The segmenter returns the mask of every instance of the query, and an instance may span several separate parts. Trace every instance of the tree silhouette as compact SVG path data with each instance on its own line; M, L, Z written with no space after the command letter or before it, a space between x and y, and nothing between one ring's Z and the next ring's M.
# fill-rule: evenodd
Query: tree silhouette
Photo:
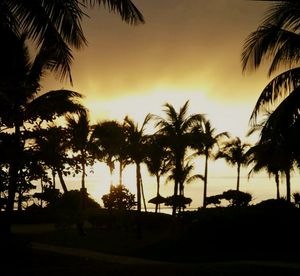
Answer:
M213 157L213 149L218 146L221 139L228 136L228 132L224 132L216 134L216 129L212 127L211 122L207 118L203 117L203 120L194 127L192 131L194 136L193 143L192 147L197 150L197 154L205 156L204 179L203 206L205 209L206 205L207 192L208 170L208 160Z
M76 160L80 167L77 171L81 170L82 174L81 181L81 187L82 191L86 190L85 182L86 172L86 165L92 165L94 161L94 154L97 149L91 139L92 131L87 112L82 112L81 114L73 116L69 115L66 117L67 123L68 140L70 147L75 155L73 155L73 159Z
M122 125L116 121L104 121L100 122L93 126L93 130L92 139L94 143L98 146L99 150L99 154L98 159L105 162L110 169L111 181L110 185L113 185L112 178L113 172L115 168L115 162L119 160L120 166L120 185L122 185L122 170L124 166L123 160L125 159L124 155L125 141L125 135L124 130Z
M2 0L1 3L0 15L1 19L0 24L1 34L6 38L4 39L7 43L7 37L11 31L15 34L27 32L28 38L33 41L38 49L49 51L53 52L53 58L48 69L58 72L62 78L68 77L72 83L71 74L71 65L73 58L71 48L79 49L87 44L81 25L82 19L87 16L85 12L85 7L92 7L97 6L107 7L109 11L118 13L124 21L130 24L136 24L144 22L143 16L130 0L95 0L88 1L84 0L78 1L71 0L61 1L49 1L35 0L31 1L13 0ZM10 50L10 45L4 42L6 50Z
M255 121L257 117L261 112L272 108L288 95L298 94L299 87L300 69L297 65L299 64L299 23L300 19L299 15L300 5L299 1L276 1L279 3L273 3L267 12L264 20L257 30L251 33L248 37L244 45L242 56L243 70L249 70L256 69L261 66L264 61L271 61L270 67L268 72L270 76L283 67L288 67L288 70L278 75L269 82L262 92L251 115L251 119ZM289 112L285 115L293 116L297 111L299 104L289 100Z
M145 161L147 167L150 174L155 176L156 178L156 182L157 186L156 193L155 210L156 214L158 210L160 205L160 199L163 200L163 199L160 194L160 177L167 173L170 168L168 161L168 157L169 153L164 145L160 135L154 135L156 134L152 135L148 141L147 149L147 153Z
M44 128L40 128L36 130L34 136L37 149L37 154L41 162L44 166L52 171L53 179L53 183L55 180L55 175L57 172L64 193L66 193L68 190L67 186L64 180L64 175L69 175L70 173L67 168L73 165L72 159L68 157L67 151L68 149L68 144L66 140L67 134L66 130L61 127L53 125L55 126L50 126L45 129Z
M299 146L297 141L299 137L297 133L299 132L299 120L296 116L291 120L286 121L284 116L279 114L286 111L286 104L290 99L290 95L273 111L275 112L270 113L264 121L256 126L254 126L254 131L260 131L260 139L257 144L260 148L264 146L263 151L270 151L268 156L272 158L270 162L272 172L276 174L276 169L277 170L285 174L286 178L287 197L287 201L290 202L291 198L291 192L290 173L293 168L295 159L297 159Z
M145 118L140 128L133 120L126 116L124 120L124 125L126 136L126 151L128 155L131 160L136 166L136 176L137 198L137 208L138 212L141 212L141 198L143 191L142 183L141 168L140 169L141 163L145 160L146 154L146 147L147 137L144 132L146 125L152 117L149 113ZM144 199L145 211L146 209L146 204Z
M239 191L240 185L240 172L241 166L246 165L247 163L247 158L246 151L249 147L250 145L246 143L242 143L239 137L235 138L225 142L224 143L222 147L216 156L216 159L220 158L224 158L226 162L230 164L231 165L236 165L237 167L237 185L236 190Z
M11 155L12 156L9 166L9 187L7 207L8 214L12 212L15 195L17 187L19 172L23 165L21 157L24 149L26 137L24 136L25 124L31 125L36 124L42 125L44 121L51 121L58 117L71 112L79 112L85 109L76 100L82 97L79 93L67 90L61 90L51 91L38 96L40 87L39 82L48 70L48 66L52 61L52 54L42 50L36 55L34 59L30 58L28 50L25 44L26 37L11 36L11 44L15 50L8 64L1 63L1 71L7 66L5 74L0 76L0 116L2 124L8 128L11 133L13 133L12 140L13 145Z
M195 114L188 116L188 106L189 102L187 101L180 109L178 113L173 106L168 103L164 105L164 111L166 115L166 119L159 116L154 117L156 121L156 126L158 129L158 134L162 136L164 145L170 149L170 157L175 167L175 176L179 176L183 169L184 164L184 160L188 146L192 145L191 144L191 130L195 124L203 120L203 115L199 114ZM174 197L178 196L179 190L180 180L176 177L174 180ZM173 215L177 214L176 213L176 207L174 204L173 209Z
M202 175L196 174L192 175L192 173L194 169L194 165L189 163L190 162L186 162L180 171L176 170L176 166L175 168L174 166L167 178L167 181L173 181L178 178L179 184L179 195L171 197L171 203L174 199L174 203L179 202L179 204L182 200L182 203L177 206L179 208L179 212L181 212L181 207L185 208L185 205L191 203L191 200L186 203L183 202L187 202L185 196L184 198L184 193L185 183L190 183L198 179L203 180L205 179ZM168 199L167 202L168 204Z

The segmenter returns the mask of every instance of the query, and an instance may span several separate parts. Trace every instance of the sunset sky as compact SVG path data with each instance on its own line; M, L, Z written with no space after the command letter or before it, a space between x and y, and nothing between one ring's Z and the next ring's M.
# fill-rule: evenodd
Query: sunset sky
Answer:
M243 43L248 35L257 28L269 3L241 0L135 0L133 1L145 16L146 24L137 26L128 26L117 16L102 9L86 10L90 17L84 21L84 30L89 43L83 50L74 52L73 78L74 86L70 87L67 82L63 83L50 78L44 81L44 89L70 88L85 95L84 104L90 109L92 122L103 119L115 119L122 120L127 114L138 122L142 121L147 113L162 115L162 105L167 102L179 108L186 100L190 100L190 113L205 113L218 132L227 131L244 139L245 134L248 129L248 121L253 107L260 93L268 81L265 70L243 74L240 61ZM212 177L219 177L223 175L235 177L235 170L224 166L220 160L210 165ZM275 184L267 187L248 185L247 189L260 198L266 196L273 197L275 193ZM235 187L235 180L230 178L231 187L208 188L208 195ZM202 183L196 183L198 191L202 192ZM201 173L202 167L199 167L197 173ZM95 173L93 182L99 176ZM200 206L198 199L194 206ZM167 189L172 190L169 183ZM154 180L148 181L154 184Z

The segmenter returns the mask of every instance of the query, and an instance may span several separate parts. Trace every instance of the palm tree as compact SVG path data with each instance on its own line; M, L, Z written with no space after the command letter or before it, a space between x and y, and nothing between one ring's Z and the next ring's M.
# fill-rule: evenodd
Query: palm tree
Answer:
M285 174L286 178L287 199L290 203L291 197L291 192L290 173L293 168L295 159L297 160L299 149L298 142L299 134L299 118L295 117L290 120L286 120L287 116L283 113L290 112L288 108L290 99L296 94L288 96L275 110L273 113L269 114L265 120L260 124L255 125L249 132L250 135L255 131L260 131L260 139L253 153L250 149L250 153L254 154L254 158L257 159L258 165L268 166L268 171L275 175L276 179L279 171ZM268 156L261 156L264 152ZM276 180L276 186L280 180ZM254 152L258 150L258 153Z
M2 47L6 47L6 51L11 49L7 39L12 31L14 34L27 33L29 38L34 42L38 49L50 51L53 53L53 59L51 64L49 64L49 69L53 70L58 72L62 78L68 76L71 82L71 65L73 58L71 48L79 49L87 44L81 25L82 19L87 16L85 12L85 8L92 7L96 5L108 8L109 11L118 13L125 22L131 24L136 24L144 22L143 16L131 0L86 0L76 1L72 0L60 1L47 1L37 0L33 1L13 0L2 0L0 8L0 27L2 38L6 43L2 43Z
M239 191L240 183L240 172L241 166L246 165L247 163L247 158L246 151L249 147L250 145L246 143L242 143L240 139L241 138L236 137L236 138L230 140L224 143L223 147L220 150L216 156L216 159L220 158L224 158L226 162L230 164L231 165L236 165L237 167L237 185L236 190Z
M97 151L95 144L93 144L91 137L92 132L87 112L83 112L78 115L74 116L68 115L66 118L67 122L67 126L68 138L69 145L75 155L73 159L77 161L79 165L82 172L81 181L81 190L86 191L85 181L86 173L86 165L92 165L94 160L93 155Z
M54 125L49 127L45 129L39 129L34 131L35 145L38 158L46 167L52 169L53 179L53 183L55 183L55 174L57 173L64 193L68 192L67 186L64 180L64 175L69 173L66 169L66 165L72 165L71 157L70 159L67 154L68 146L66 142L66 130L60 127Z
M203 115L199 114L188 115L188 106L189 102L187 101L180 109L178 113L173 106L168 103L164 105L164 111L166 115L166 119L159 116L155 116L156 122L156 127L158 127L158 134L162 136L164 145L170 150L170 157L175 167L176 172L175 175L180 175L183 169L185 156L187 149L191 144L192 140L191 139L192 136L191 131L195 125L203 120ZM174 197L178 196L180 179L176 177L174 180ZM176 213L176 205L173 206L173 215L177 214Z
M12 152L12 156L9 171L10 178L9 183L9 191L7 209L8 212L12 212L16 190L16 185L20 168L23 166L19 158L22 154L25 143L25 138L23 134L25 125L37 123L41 125L45 121L51 121L58 117L69 113L80 112L85 109L76 101L82 97L79 93L67 90L57 90L38 95L40 88L39 82L47 71L49 65L52 61L52 54L44 50L40 51L33 60L30 58L28 50L25 44L26 36L19 37L12 37L14 52L8 64L2 63L0 65L1 71L5 71L5 74L0 76L0 113L1 123L7 127L13 134L14 151Z
M208 161L213 155L213 149L218 145L220 140L225 137L229 137L227 132L223 132L216 134L216 129L212 127L211 122L204 117L202 122L198 124L193 128L194 140L193 148L197 150L197 155L203 155L205 156L204 179L203 206L205 209L206 205L207 191L208 168Z
M128 117L125 117L124 122L124 127L126 135L126 151L128 155L131 160L136 166L136 176L137 198L137 208L138 212L141 212L141 196L143 193L143 189L141 171L141 167L140 169L141 163L145 160L146 154L146 147L147 137L144 132L145 132L145 127L151 118L149 113L145 118L141 126L141 127ZM146 211L146 205L144 195L143 197L144 205Z
M116 121L103 121L93 126L92 141L98 146L100 154L98 158L106 163L110 169L111 181L110 185L113 186L112 178L113 172L115 168L115 161L119 160L120 166L120 185L122 185L122 169L124 165L122 154L122 150L125 145L125 137L124 130L122 125Z
M179 179L179 185L180 189L179 195L173 196L174 202L176 202L176 199L180 201L180 200L185 201L184 192L185 183L187 183L187 184L199 179L202 180L204 179L202 175L197 174L191 175L194 169L194 165L189 163L190 162L186 162L179 173L178 172L175 167L171 170L171 174L167 177L167 182L170 181L174 181L175 179ZM180 204L179 208L179 212L181 212L181 207L185 206L185 204Z
M288 67L288 70L280 74L271 80L262 92L252 113L251 118L255 123L258 114L275 105L286 96L299 93L300 67L298 67L300 55L300 34L299 36L300 20L299 14L300 8L300 1L278 1L273 4L267 12L264 20L257 30L251 33L248 37L244 45L242 56L243 70L257 69L265 61L271 61L269 72L269 76L281 68ZM299 102L289 107L290 114L295 113L299 106ZM289 103L293 103L291 100Z
M168 161L169 154L167 150L163 144L159 135L152 135L149 140L148 142L147 151L145 162L147 166L148 170L150 174L155 176L156 178L157 189L156 190L156 197L157 199L161 198L160 193L160 177L167 173L170 167ZM156 205L155 209L155 213L157 213L160 204L158 200L155 205Z
M272 143L272 141L263 142L259 141L256 145L253 146L246 152L249 157L248 161L248 165L253 164L252 168L248 174L249 178L253 173L257 173L264 169L268 172L269 176L273 175L275 177L276 189L276 199L280 199L279 181L280 167L280 157L275 147Z

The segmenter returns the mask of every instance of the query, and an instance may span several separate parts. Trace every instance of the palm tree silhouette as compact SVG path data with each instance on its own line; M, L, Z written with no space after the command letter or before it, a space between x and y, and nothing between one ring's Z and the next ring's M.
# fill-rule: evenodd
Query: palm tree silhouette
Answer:
M237 185L236 190L239 191L240 185L240 172L241 166L246 165L248 160L247 161L248 156L246 155L246 151L250 146L250 145L246 143L242 143L239 137L235 137L235 138L228 141L224 143L222 147L219 151L216 156L216 159L220 158L224 158L226 162L230 164L231 165L236 165L237 167Z
M199 114L187 115L189 102L188 101L179 109L178 113L173 106L168 103L164 105L164 111L166 115L166 119L159 116L154 117L156 121L156 126L159 129L157 133L163 137L163 141L164 145L170 149L170 157L174 165L176 170L175 175L179 176L181 171L183 171L184 161L187 149L191 144L191 138L192 136L191 131L194 125L203 120L203 115ZM180 180L177 176L174 180L174 197L178 196ZM175 215L177 207L174 204L173 209L173 215Z
M53 59L51 64L49 64L49 69L57 71L62 78L68 77L72 83L71 74L71 65L73 58L71 48L79 49L87 44L81 25L82 19L87 16L85 12L85 7L93 7L96 5L108 8L109 11L118 13L124 21L130 24L136 24L144 22L143 16L133 3L129 0L121 0L71 1L44 1L38 0L32 1L12 0L1 0L0 18L1 16L0 26L2 37L7 43L7 35L11 32L16 34L24 32L28 34L28 38L35 42L38 49L50 51L53 53ZM8 44L1 45L10 49Z
M41 124L46 121L51 121L60 116L70 113L81 112L85 108L76 101L81 98L81 94L68 90L57 90L38 95L40 88L39 82L48 70L48 66L52 61L52 53L49 53L42 49L33 60L29 57L29 52L25 44L26 36L12 36L11 41L14 51L12 58L6 60L8 63L4 74L0 76L0 113L1 123L11 130L13 137L14 148L9 169L10 180L9 181L9 191L7 207L8 213L12 212L19 170L23 165L19 156L21 156L24 148L25 142L24 132L25 124ZM4 71L5 63L0 63L1 71Z
M73 159L77 161L81 168L82 173L81 182L81 187L82 191L86 191L85 181L86 173L86 165L92 165L94 161L94 154L97 150L91 139L92 130L90 124L87 112L82 112L78 115L73 116L69 115L66 118L67 122L67 126L68 138L69 145L75 155Z
M163 199L160 194L160 177L167 173L170 168L168 161L169 154L166 148L163 144L162 140L160 136L153 134L148 141L147 146L147 152L145 162L147 166L148 170L150 174L155 176L156 178L157 189L156 190L156 197L155 212L156 214L158 210L160 205L160 199L164 200Z
M110 184L112 188L113 183L112 177L115 167L115 163L118 159L120 163L120 171L121 171L120 175L122 174L122 167L124 166L122 160L125 158L122 158L122 150L125 146L125 137L124 130L122 125L116 121L104 121L100 122L93 126L92 141L98 146L99 150L99 154L98 159L104 161L108 166L110 170L111 180ZM122 185L122 176L120 176L120 184Z
M145 132L145 127L151 118L149 113L145 118L140 128L133 120L126 116L124 120L124 127L126 135L126 151L128 155L131 160L136 166L136 176L137 198L137 208L138 212L141 212L141 197L143 194L143 189L141 171L141 167L140 169L141 163L145 160L146 154L146 147L147 137L144 132ZM146 205L144 196L143 195L144 206L146 211Z
M291 201L291 192L290 173L293 168L295 159L297 159L298 153L298 142L299 134L298 136L299 128L299 116L295 117L291 120L286 120L287 116L283 116L280 114L291 111L287 107L289 106L288 102L295 94L288 96L272 113L268 114L267 118L260 124L253 126L253 130L250 130L250 134L255 131L260 131L260 139L257 145L260 151L267 151L268 154L267 161L270 157L269 165L273 174L277 170L285 174L286 179L287 197L287 201Z
M280 167L280 161L281 157L277 151L276 153L276 148L270 139L269 141L264 142L260 141L255 145L250 148L247 152L248 157L249 155L248 165L253 164L252 168L248 174L248 178L254 173L260 172L262 170L266 170L270 177L272 174L275 178L276 188L276 199L280 199L279 181Z
M212 127L211 122L207 118L203 117L203 120L193 128L192 133L193 131L194 137L193 148L197 150L197 155L205 155L205 163L203 181L204 181L203 204L204 209L206 205L207 191L208 169L208 161L213 155L212 151L219 143L221 139L225 137L229 137L227 132L224 132L216 134L216 129Z
M299 64L299 25L300 18L299 15L300 5L299 1L276 1L279 3L273 3L271 7L267 12L264 20L257 30L251 33L248 37L244 45L242 56L243 71L247 70L256 69L265 61L271 61L270 67L268 72L270 76L282 67L288 67L288 70L280 74L271 80L262 92L252 113L251 118L254 122L259 114L263 111L267 110L275 105L286 96L294 94L299 94L299 88L300 68L296 66ZM297 111L299 104L294 104L288 108L290 111L288 115L293 116Z
M72 165L72 161L67 154L68 146L66 142L66 130L61 127L53 125L45 129L40 128L34 131L35 132L34 136L37 149L37 154L39 159L46 167L52 169L53 178L53 182L55 182L55 174L57 173L64 193L69 192L63 176L69 173L66 169L66 165Z

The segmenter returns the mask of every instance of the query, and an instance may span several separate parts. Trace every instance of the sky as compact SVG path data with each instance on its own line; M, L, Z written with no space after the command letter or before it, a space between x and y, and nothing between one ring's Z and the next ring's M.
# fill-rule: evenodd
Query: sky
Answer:
M190 113L201 113L206 115L218 132L227 131L233 136L238 136L246 141L245 134L249 128L248 124L251 112L260 93L268 81L267 72L262 70L255 72L242 73L241 58L242 46L247 36L258 27L266 10L270 3L242 0L133 0L143 14L147 23L131 27L120 20L119 16L102 9L87 10L89 17L84 20L83 27L89 45L82 50L74 52L74 62L72 70L74 84L73 88L66 82L60 82L52 77L45 79L43 85L45 90L67 88L84 94L84 104L89 108L92 122L107 119L116 119L121 121L127 115L141 123L148 112L163 116L162 107L167 102L178 108L188 100ZM220 161L210 164L211 185L208 189L209 196L235 186L235 170ZM98 200L101 193L108 191L107 169L98 166L90 180L90 186ZM259 176L255 181L268 182L268 184L256 185L248 183L244 190L254 193L257 200L275 196L275 184L270 184L265 176ZM191 197L198 197L193 206L200 206L202 183L196 183L187 188ZM145 185L149 185L149 189L145 188L148 196L154 195L155 181L146 176ZM128 169L127 179L131 184L130 189L134 190L134 174ZM172 184L163 187L166 196L172 189ZM202 173L201 160L199 160L196 173Z

